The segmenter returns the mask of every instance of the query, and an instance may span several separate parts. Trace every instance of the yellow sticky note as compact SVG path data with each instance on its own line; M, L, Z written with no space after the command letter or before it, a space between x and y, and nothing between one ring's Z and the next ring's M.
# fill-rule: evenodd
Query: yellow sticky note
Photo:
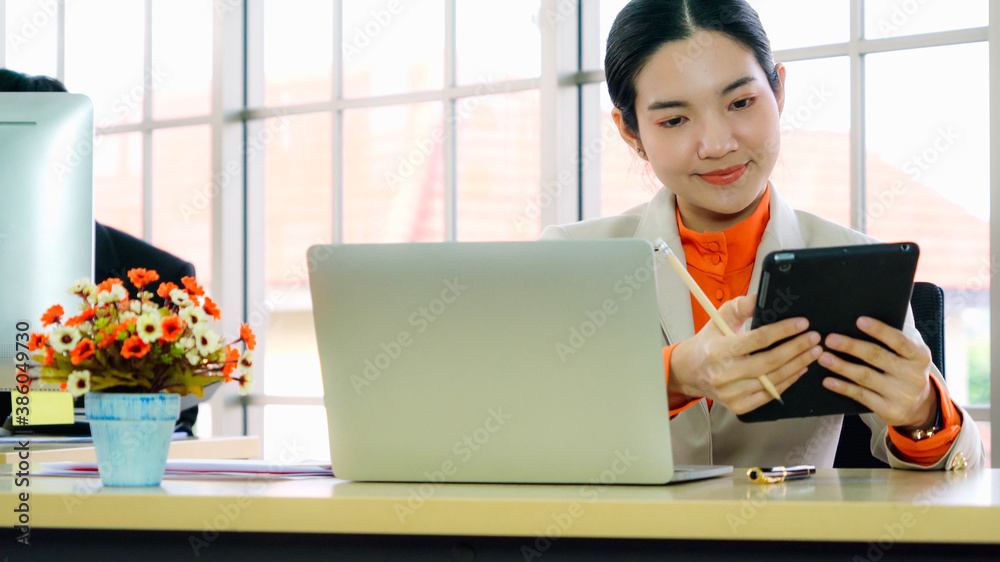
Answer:
M15 391L11 392L12 410L12 423L17 426L32 425L43 425L72 424L74 420L73 403L73 398L68 392L58 391L46 391L34 390L25 395Z

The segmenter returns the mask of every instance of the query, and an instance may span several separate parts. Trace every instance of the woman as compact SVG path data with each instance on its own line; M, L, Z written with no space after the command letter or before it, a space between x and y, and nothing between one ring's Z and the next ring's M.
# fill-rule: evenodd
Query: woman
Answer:
M804 463L832 467L842 415L746 424L735 417L772 400L757 378L765 373L781 393L794 383L814 360L848 380L829 377L822 382L827 389L854 398L873 411L863 417L873 432L872 454L897 468L942 469L983 466L985 455L976 424L951 399L910 316L903 332L868 318L858 319L858 328L890 348L831 333L823 343L804 318L791 319L750 331L742 329L755 308L747 289L757 286L761 260L777 249L873 243L872 238L787 206L769 181L780 147L779 119L784 100L785 68L773 62L769 41L754 10L743 0L632 0L617 16L608 38L605 66L614 119L623 140L646 162L665 187L649 202L618 216L545 229L542 238L559 239L615 237L664 238L677 255L686 257L688 270L714 302L736 334L728 337L712 324L673 272L661 272L657 278L666 347L664 353L675 462L689 464L775 465ZM822 347L864 359L879 370L843 361ZM790 340L768 351L754 353L793 335Z

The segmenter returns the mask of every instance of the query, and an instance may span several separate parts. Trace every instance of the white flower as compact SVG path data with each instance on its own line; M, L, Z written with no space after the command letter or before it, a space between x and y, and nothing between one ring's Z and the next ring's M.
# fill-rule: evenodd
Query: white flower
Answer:
M194 337L190 336L186 336L178 339L177 344L181 349L188 350L192 350L196 348L196 343Z
M253 352L250 350L246 350L241 357L238 362L239 369L243 372L248 373L252 371L253 363Z
M201 326L207 326L208 317L201 307L189 306L191 307L183 308L179 313L179 317L195 330Z
M81 278L73 283L68 289L68 293L73 295L82 294L86 296L90 295L96 287L88 278Z
M130 311L137 315L148 314L158 312L158 307L154 303L148 302L141 302L137 300L133 300L130 304Z
M239 393L242 395L248 395L252 391L253 385L253 376L251 372L245 372L239 380Z
M73 350L80 341L82 337L80 333L76 328L72 327L59 326L52 331L49 342L55 351L60 352L69 352Z
M198 350L201 355L206 357L216 352L220 347L220 336L208 328L205 323L200 326L193 328L194 339Z
M78 397L90 391L91 387L91 382L90 380L91 374L88 370L82 371L73 371L69 376L67 382L67 391L74 397Z
M128 293L122 284L114 284L109 291L103 291L98 293L97 298L97 302L100 304L104 304L121 301L128 298Z
M203 359L196 348L192 349L186 353L186 357L192 366L198 365L202 363Z
M145 314L140 316L137 322L137 334L143 342L149 344L153 343L163 336L163 332L161 324L161 317L157 314Z
M180 289L174 289L169 293L169 297L172 302L178 306L182 308L188 307L192 305L190 298L186 292Z
M123 322L129 319L138 317L138 315L130 310L119 312L118 318L119 322Z

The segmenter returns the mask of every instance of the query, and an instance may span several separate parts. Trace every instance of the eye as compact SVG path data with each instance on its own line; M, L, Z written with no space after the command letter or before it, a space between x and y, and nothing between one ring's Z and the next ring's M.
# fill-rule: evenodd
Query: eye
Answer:
M756 99L755 97L749 97L747 98L741 99L734 102L730 105L731 108L737 110L737 111L745 109L754 103Z
M668 119L659 123L660 126L666 128L672 128L677 127L681 125L688 120L686 117L673 117L675 118Z

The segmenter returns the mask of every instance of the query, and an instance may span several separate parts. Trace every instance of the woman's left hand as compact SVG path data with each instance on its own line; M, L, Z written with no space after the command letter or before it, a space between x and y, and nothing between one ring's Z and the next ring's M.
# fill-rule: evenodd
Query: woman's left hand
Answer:
M872 343L837 334L828 334L825 343L828 348L860 359L869 365L852 363L841 359L826 350L820 357L819 364L849 380L845 381L827 376L822 383L827 389L851 398L868 407L889 425L899 428L923 428L932 424L937 414L938 396L930 380L932 363L930 349L921 341L915 341L899 330L869 317L860 317L857 322L858 329L884 344L890 349Z

